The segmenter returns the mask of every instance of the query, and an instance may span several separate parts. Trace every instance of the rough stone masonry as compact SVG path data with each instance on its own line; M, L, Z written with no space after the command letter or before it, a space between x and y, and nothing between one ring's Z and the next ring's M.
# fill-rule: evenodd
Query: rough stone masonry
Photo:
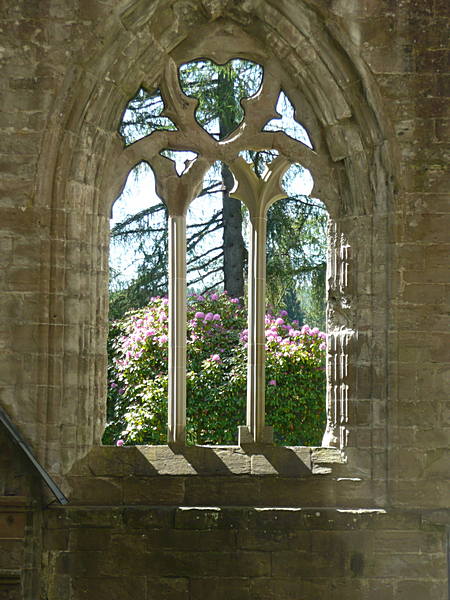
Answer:
M68 497L68 505L58 504L13 438L0 423L0 599L17 600L200 600L448 600L449 471L448 316L449 283L448 148L448 1L437 0L4 0L0 8L0 187L0 404L39 462ZM330 177L315 175L331 217L328 277L328 425L322 448L278 448L268 445L224 448L102 447L100 441L105 421L109 211L121 185L114 167L123 149L117 130L125 105L141 85L152 90L169 59L178 64L202 56L218 57L230 47L240 57L278 65L281 85L291 98Z

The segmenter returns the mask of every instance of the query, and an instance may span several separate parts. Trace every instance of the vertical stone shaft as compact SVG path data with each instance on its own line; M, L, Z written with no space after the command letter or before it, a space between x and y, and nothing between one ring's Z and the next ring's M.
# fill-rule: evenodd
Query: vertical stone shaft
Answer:
M186 412L186 215L169 215L169 322L168 391L168 443L185 443Z
M265 427L265 304L266 270L265 258L266 248L266 216L254 215L250 219L250 231L248 301L249 316L248 325L249 333L248 337L247 398L247 427L255 442L263 442Z

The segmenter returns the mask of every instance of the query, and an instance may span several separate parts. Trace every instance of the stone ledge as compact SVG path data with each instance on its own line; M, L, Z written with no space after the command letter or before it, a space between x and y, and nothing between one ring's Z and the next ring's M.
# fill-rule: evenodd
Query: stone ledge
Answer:
M308 477L314 474L330 474L333 464L345 464L346 460L342 452L334 448L296 447L282 447L270 445L247 444L243 447L237 446L179 446L175 448L166 445L156 446L128 446L124 447L104 446L94 447L86 457L76 463L70 472L69 476L120 477L134 476L151 477L159 475L185 476L206 475L246 475L296 477Z

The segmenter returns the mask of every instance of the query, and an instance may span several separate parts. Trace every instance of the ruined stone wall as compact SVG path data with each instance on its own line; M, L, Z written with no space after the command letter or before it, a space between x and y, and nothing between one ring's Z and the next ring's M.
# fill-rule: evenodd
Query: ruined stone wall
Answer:
M448 5L445 1L387 0L203 0L5 0L0 10L0 165L0 401L46 468L57 477L72 503L59 509L45 496L41 529L41 500L32 475L9 441L2 437L0 469L4 514L27 514L26 528L13 534L0 516L0 596L37 598L36 585L47 600L112 597L191 599L202 597L297 599L304 598L443 600L447 597L448 407L448 203L445 168L448 157ZM116 131L125 104L141 84L151 87L168 54L178 61L198 54L209 35L228 45L235 35L246 56L263 58L270 52L283 70L284 83L318 149L332 161L338 194L335 199L324 197L333 219L329 315L331 331L329 385L334 418L327 442L340 448L275 455L228 451L174 456L167 450L97 449L104 424L108 229L109 208L120 186L112 169L122 145ZM40 581L38 575L41 543L44 548Z

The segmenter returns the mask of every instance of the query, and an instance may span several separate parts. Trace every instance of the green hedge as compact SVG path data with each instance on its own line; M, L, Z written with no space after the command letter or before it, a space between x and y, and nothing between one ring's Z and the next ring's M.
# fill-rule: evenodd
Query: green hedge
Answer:
M247 333L246 326L246 311L238 299L230 298L224 294L195 295L188 298L187 429L187 441L191 444L232 444L237 442L237 426L245 423ZM104 443L149 444L165 444L167 433L167 352L168 302L166 298L155 297L145 308L129 313L121 320L114 322L110 330L109 349L110 359L109 366L108 425L103 438ZM320 445L325 425L325 334L306 325L299 329L296 321L289 322L285 310L276 315L266 314L266 422L274 427L276 442L285 445Z

